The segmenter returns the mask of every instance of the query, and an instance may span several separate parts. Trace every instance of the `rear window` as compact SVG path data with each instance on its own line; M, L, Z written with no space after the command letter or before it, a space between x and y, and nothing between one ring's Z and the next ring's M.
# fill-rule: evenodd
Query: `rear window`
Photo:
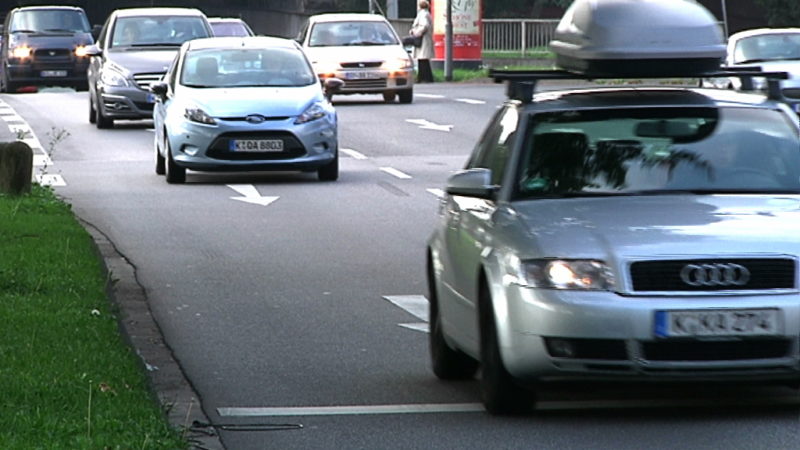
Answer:
M35 10L22 10L15 13L10 21L9 28L9 33L49 33L68 32L72 33L79 32L90 32L90 26L88 20L83 12L78 10L37 9Z
M281 48L265 48L261 49L207 49L191 51L185 56L180 80L182 85L199 88L218 87L307 86L318 82L315 74L301 51L297 49Z
M342 21L340 22L324 22L315 24L311 30L309 38L309 47L362 45L395 45L399 43L389 24L385 22L371 21Z
M203 18L194 16L143 16L141 17L122 17L117 20L114 27L111 47L128 47L165 45L172 46L180 46L183 42L193 39L210 37Z
M242 22L210 22L215 36L229 36L240 37L251 36L252 34L248 28Z
M778 111L762 109L729 107L723 108L648 108L541 113L534 116L526 133L520 167L516 182L516 190L521 197L573 194L645 193L649 191L679 190L725 192L800 192L800 137L797 130L784 114Z

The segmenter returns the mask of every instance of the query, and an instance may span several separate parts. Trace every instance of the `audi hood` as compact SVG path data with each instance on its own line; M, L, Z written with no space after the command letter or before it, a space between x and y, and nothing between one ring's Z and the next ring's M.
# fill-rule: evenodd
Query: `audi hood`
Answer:
M644 257L665 257L695 255L719 255L800 254L800 242L797 238L797 225L800 221L800 196L750 195L666 195L662 196L587 198L524 201L512 205L523 231L511 238L523 241L511 243L520 251L523 258L560 257L601 259L609 262Z

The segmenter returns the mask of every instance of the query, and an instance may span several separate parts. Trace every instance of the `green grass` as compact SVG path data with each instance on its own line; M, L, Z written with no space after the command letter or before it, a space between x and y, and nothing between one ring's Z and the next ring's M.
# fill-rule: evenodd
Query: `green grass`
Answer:
M482 51L482 59L555 59L554 53L545 48L536 47L538 48L527 49L525 52L519 51Z
M58 199L50 189L34 185L31 194L17 197L0 195L0 361L0 441L3 449L117 449L174 449L188 446L176 430L172 429L147 387L145 376L136 355L123 341L118 331L117 320L107 299L103 267L89 235L77 222L69 206Z

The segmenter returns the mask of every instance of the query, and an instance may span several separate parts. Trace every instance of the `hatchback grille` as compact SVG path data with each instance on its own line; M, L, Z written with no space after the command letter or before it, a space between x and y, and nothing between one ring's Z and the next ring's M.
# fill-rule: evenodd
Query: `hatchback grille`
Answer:
M340 63L341 67L346 68L376 68L381 66L383 62L377 61L372 62L356 62Z
M212 143L207 152L207 156L212 158L224 160L281 160L297 158L305 155L306 151L303 145L292 133L285 131L266 131L262 132L247 132L225 133L221 135ZM230 152L229 145L231 139L283 139L284 149L282 152Z
M650 261L641 261L632 263L630 269L633 291L686 291L757 290L795 289L795 260L784 258L743 258L741 259L713 259ZM724 271L728 267L735 267L737 272L730 278L716 270ZM686 275L687 266L700 267L697 273ZM746 276L741 274L739 267L746 268Z
M154 83L158 82L163 76L165 72L159 73L140 73L133 76L134 80L139 88L146 90Z
M784 339L765 339L761 340L723 341L718 342L693 340L689 341L663 341L643 342L641 346L644 359L654 361L715 361L780 358L788 356L791 346L791 341Z

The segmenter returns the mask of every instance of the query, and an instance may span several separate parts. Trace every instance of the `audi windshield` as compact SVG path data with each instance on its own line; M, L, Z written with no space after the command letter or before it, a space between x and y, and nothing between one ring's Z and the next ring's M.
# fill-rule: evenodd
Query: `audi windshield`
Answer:
M517 198L610 195L652 195L666 193L800 193L800 150L797 146L798 132L781 112L774 110L736 107L720 108L676 108L672 107L549 112L535 115L526 133L516 186Z

